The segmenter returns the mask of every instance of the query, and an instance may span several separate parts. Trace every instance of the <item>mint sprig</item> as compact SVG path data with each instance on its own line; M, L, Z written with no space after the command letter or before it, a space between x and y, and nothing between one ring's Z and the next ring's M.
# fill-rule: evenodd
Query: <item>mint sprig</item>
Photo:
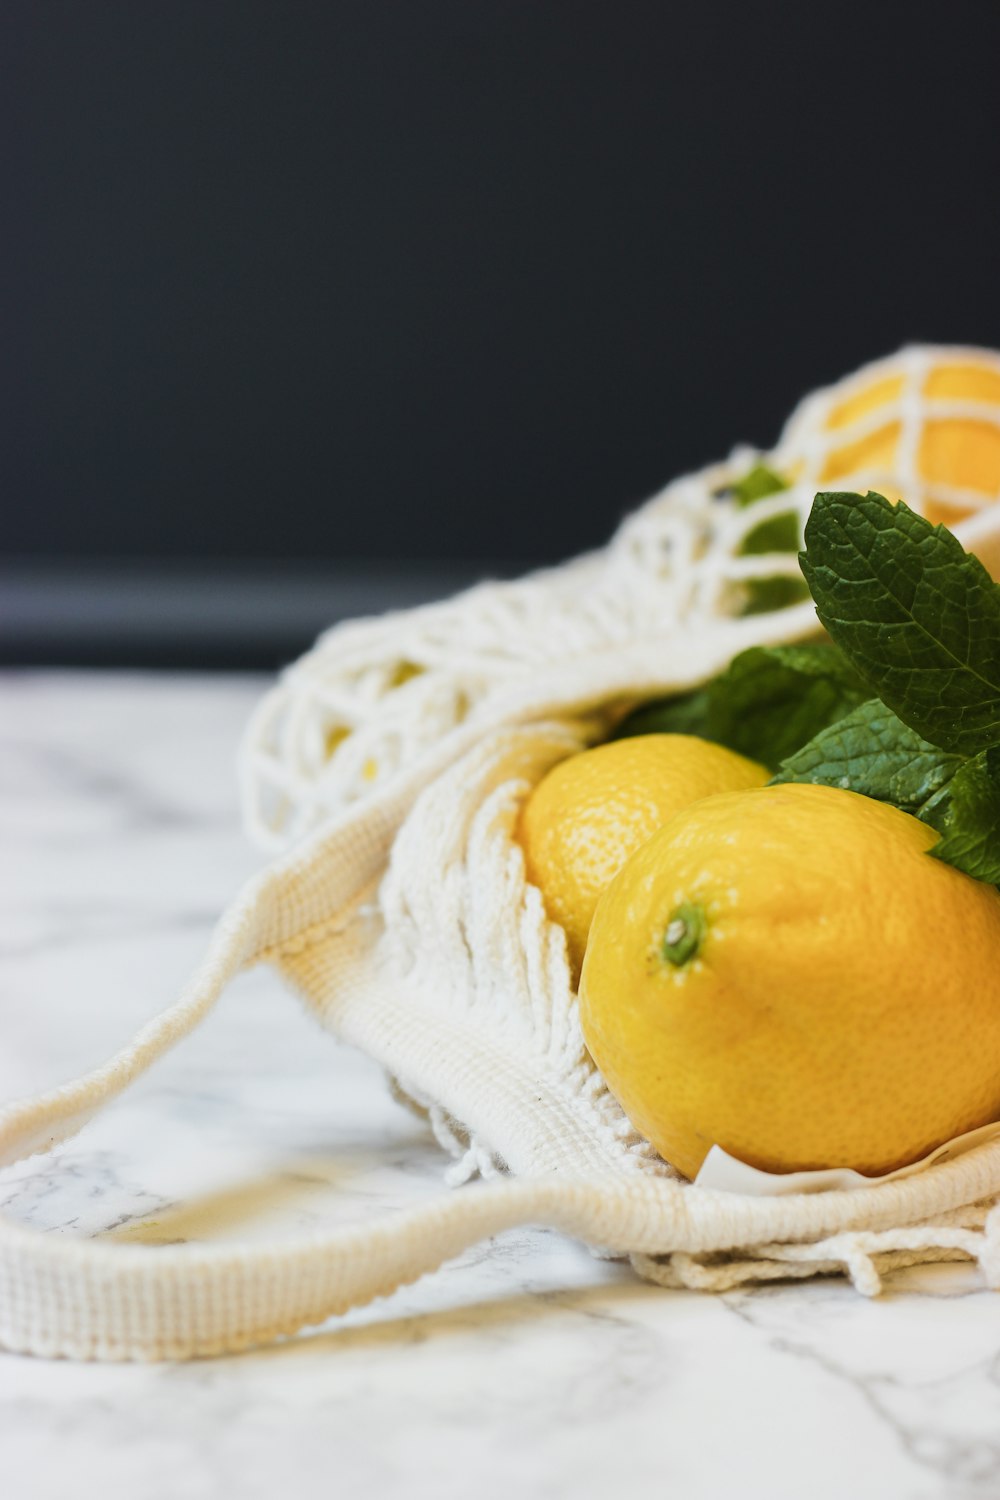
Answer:
M928 852L934 857L979 880L1000 886L1000 747L993 747L970 759L936 749L904 724L875 699L823 732L786 761L770 784L797 782L841 788L891 804L927 823L943 836Z
M838 649L826 643L750 648L734 658L727 670L705 688L684 696L653 701L632 713L617 727L616 738L646 733L685 733L711 740L774 769L806 742L870 697L870 690Z
M624 720L617 733L677 732L700 735L759 761L776 772L772 783L802 782L842 788L889 803L924 821L942 836L929 853L974 878L1000 886L1000 586L948 530L873 492L866 494L818 493L806 526L802 570L832 643L751 649L738 655L722 675L694 693L645 705ZM760 465L729 491L740 505L750 505L785 486L782 477ZM765 530L789 519L779 516L761 524L770 550L779 550L790 536Z
M1000 586L947 528L934 526L904 505L869 494L818 493L805 529L806 550L799 558L821 621L874 698L786 759L775 781L801 781L842 787L892 803L928 823L943 835L930 854L975 878L1000 885Z
M716 492L719 497L732 498L741 509L771 496L786 490L791 486L784 476L764 463L756 463L740 477Z
M794 508L760 522L746 533L739 549L739 556L758 556L776 553L797 553L802 543L799 515ZM803 577L776 575L747 581L744 614L769 612L784 608L808 598L809 592ZM765 464L759 463L719 493L733 499L739 508L745 508L791 488L788 479Z
M965 762L949 781L941 796L925 809L924 818L944 836L929 852L936 858L980 880L1000 886L1000 747L994 746Z
M943 749L971 756L1000 742L1000 590L982 564L944 527L934 526L901 503L894 505L871 491L867 495L818 493L805 529L806 548L799 559L823 625L876 695L918 734Z
M846 789L894 805L920 818L929 806L944 790L966 762L961 757L941 751L907 726L880 701L870 700L836 723L828 727L786 760L771 784L802 782Z

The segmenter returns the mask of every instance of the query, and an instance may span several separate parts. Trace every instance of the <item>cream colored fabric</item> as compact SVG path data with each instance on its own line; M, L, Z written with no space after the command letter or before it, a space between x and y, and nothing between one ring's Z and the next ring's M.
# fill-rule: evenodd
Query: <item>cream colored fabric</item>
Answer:
M1000 390L1000 355L990 350L914 345L803 399L771 454L740 447L726 461L674 481L624 522L606 550L516 582L481 586L442 604L333 627L265 696L249 729L240 772L250 834L267 850L286 847L342 807L365 799L438 749L460 724L475 732L571 709L580 702L698 681L707 631L710 658L720 626L731 631L731 650L756 641L792 639L815 625L810 604L733 626L743 587L752 577L797 574L794 556L740 556L742 539L769 516L794 511L804 521L817 488L889 489L918 510L931 503L962 518L953 529L1000 574L1000 537L992 504L1000 495L925 481L918 463L921 436L934 421L964 418L1000 434L1000 402L932 398L923 393L928 373L947 363L978 366ZM791 490L742 511L716 496L761 457L795 482ZM887 423L900 430L894 467L838 468L835 482L825 478L832 457L851 452ZM876 412L842 420L862 392L891 380L897 393ZM623 649L631 654L625 671L615 665Z
M248 737L242 773L250 825L272 844L299 840L246 889L221 922L203 966L179 1001L103 1068L48 1095L0 1110L0 1163L49 1149L76 1130L205 1017L230 977L249 964L272 962L328 1029L380 1061L403 1099L424 1112L453 1160L451 1183L488 1177L384 1222L267 1248L185 1246L150 1249L43 1235L9 1221L0 1222L0 1344L14 1350L82 1358L180 1358L239 1349L315 1323L420 1277L474 1242L521 1224L549 1224L606 1251L631 1256L639 1273L663 1285L718 1289L771 1278L846 1271L861 1292L876 1293L882 1271L921 1260L975 1258L991 1287L1000 1283L1000 1141L910 1178L862 1191L759 1199L698 1189L680 1178L630 1126L584 1049L561 929L549 922L511 834L521 798L550 765L601 735L628 704L648 694L687 687L715 674L746 644L797 638L814 628L812 606L739 618L740 588L747 578L790 569L793 559L740 556L740 539L767 514L808 509L812 480L745 512L714 496L755 457L741 450L726 464L679 482L626 522L607 551L516 585L484 586L447 604L334 630L264 703Z

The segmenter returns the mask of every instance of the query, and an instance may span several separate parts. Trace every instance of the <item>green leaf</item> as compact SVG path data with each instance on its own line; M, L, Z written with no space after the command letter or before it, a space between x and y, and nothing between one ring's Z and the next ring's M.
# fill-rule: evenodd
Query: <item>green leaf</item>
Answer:
M824 731L787 760L770 784L797 782L843 788L890 804L921 819L943 835L928 853L973 878L1000 885L1000 747L993 747L970 759L940 750L922 738L875 699Z
M838 650L827 644L751 648L734 658L728 669L708 686L696 693L643 705L619 725L615 738L644 733L688 733L715 741L775 769L783 759L832 722L846 715L868 695L866 687Z
M800 559L820 620L870 687L917 735L946 750L973 756L1000 739L1000 590L983 566L942 526L935 527L902 504L894 505L871 491L865 496L840 493L817 494L805 531L806 549Z
M610 738L617 739L652 733L671 733L691 735L706 739L711 738L709 731L709 711L710 689L701 689L693 693L649 701L631 712L618 725Z
M758 463L739 479L718 492L722 496L733 498L739 507L745 507L789 488L789 481L765 464Z
M942 838L929 852L936 858L975 878L995 885L1000 884L1000 747L994 746L966 762L957 770L942 796L929 810L926 819L942 833Z
M961 756L945 753L919 736L878 700L869 700L826 729L784 761L772 784L795 782L828 786L852 791L890 804L921 818L968 764Z
M803 602L809 598L809 591L804 579L787 576L776 576L772 578L753 579L747 582L747 599L742 611L744 615L762 614L789 607L794 604Z
M794 509L760 522L746 534L739 549L739 555L764 555L772 553L797 553L802 543L799 516ZM803 578L778 575L772 578L747 580L744 614L757 614L784 608L810 597ZM757 464L745 475L720 493L731 496L742 509L790 488L788 480L764 464Z
M736 656L727 670L710 686L708 723L710 738L770 767L777 767L783 759L821 730L849 712L868 695L865 686L839 652L827 644L769 647L754 647Z
M773 553L796 553L801 545L800 522L796 511L788 511L773 516L761 522L743 537L739 550L739 555L763 555Z

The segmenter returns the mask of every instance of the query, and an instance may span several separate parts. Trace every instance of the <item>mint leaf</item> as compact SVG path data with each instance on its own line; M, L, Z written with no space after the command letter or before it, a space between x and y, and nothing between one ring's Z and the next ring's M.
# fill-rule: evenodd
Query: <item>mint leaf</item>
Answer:
M794 509L761 522L746 534L739 549L739 555L764 555L772 553L797 553L802 543L799 516ZM746 602L742 613L753 614L768 612L786 607L809 597L808 589L803 578L780 576L748 580L746 584ZM747 474L719 493L733 497L739 507L743 508L791 488L788 480L764 464L756 464Z
M767 613L788 607L796 603L803 602L809 598L808 586L802 578L779 576L771 578L752 579L747 582L747 601L742 611L744 615Z
M1000 885L1000 747L994 746L963 764L954 775L943 794L929 810L926 819L942 833L942 838L929 852L936 858L980 880Z
M921 819L943 836L927 853L975 879L1000 885L1000 747L993 747L970 759L940 750L919 736L877 700L871 700L823 732L786 760L771 784L798 782L842 788L888 803Z
M708 737L773 769L802 744L846 714L867 697L867 688L838 650L826 644L775 647L756 647L740 653L709 689Z
M761 522L745 535L740 546L738 555L763 555L771 553L796 553L802 545L798 512L788 511L773 516ZM781 580L797 582L801 584L802 580Z
M743 508L757 501L781 492L789 488L789 481L765 464L758 463L739 479L718 492L719 495L733 498L739 507Z
M945 750L973 756L1000 739L1000 590L986 570L943 526L934 527L903 504L894 505L871 491L865 496L841 493L818 493L805 529L806 549L800 559L820 620L873 691L918 735Z
M839 651L827 644L753 648L738 655L723 674L699 692L644 705L626 718L616 731L615 738L644 733L687 733L710 739L775 769L783 759L828 725L843 717L868 696L867 688Z
M673 733L691 735L707 739L713 738L709 732L709 715L710 689L701 689L693 693L648 701L627 715L618 725L610 738L617 739L652 733Z
M925 740L877 700L870 700L822 732L783 762L780 772L773 778L772 784L799 782L846 789L893 805L920 818L968 764L961 756L944 752Z

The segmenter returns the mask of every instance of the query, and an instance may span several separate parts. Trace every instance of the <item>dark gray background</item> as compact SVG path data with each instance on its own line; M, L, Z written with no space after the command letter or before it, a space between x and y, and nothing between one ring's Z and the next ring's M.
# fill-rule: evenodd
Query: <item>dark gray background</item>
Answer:
M238 0L50 0L5 6L1 20L4 189L0 577L7 659L262 662L298 649L324 620L598 544L627 509L677 472L722 455L738 440L770 443L801 392L914 338L1000 345L1000 7L990 0L947 5L590 3L489 0Z

